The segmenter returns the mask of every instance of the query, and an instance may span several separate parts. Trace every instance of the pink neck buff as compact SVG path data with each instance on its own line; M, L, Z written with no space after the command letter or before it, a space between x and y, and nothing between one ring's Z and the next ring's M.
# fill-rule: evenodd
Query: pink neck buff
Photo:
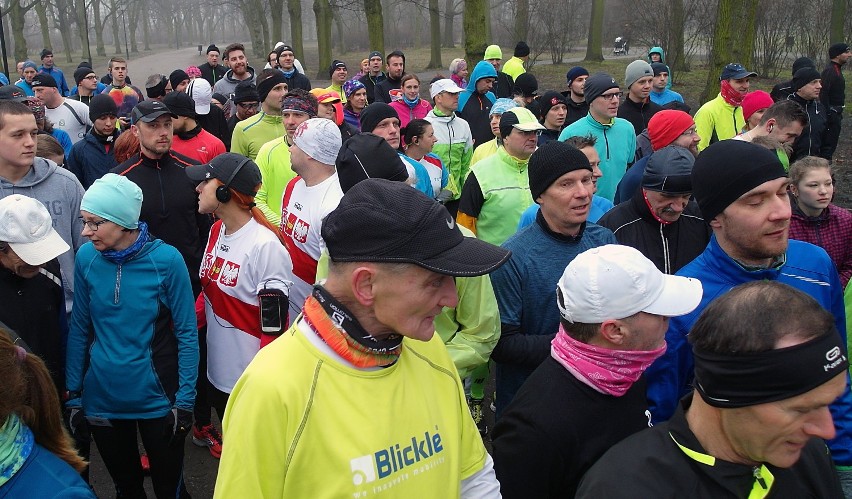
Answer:
M721 88L720 92L724 100L729 104L735 107L741 106L745 95L733 88L727 80L721 80Z
M642 192L645 203L648 208L651 215L656 221L663 225L668 225L674 222L666 221L658 217L650 203L647 197L645 190L643 188Z
M580 342L570 337L560 324L559 332L552 341L551 355L573 375L582 382L601 393L617 397L623 396L638 379L647 367L665 352L666 348L665 344L659 349L648 351L629 351L605 349Z

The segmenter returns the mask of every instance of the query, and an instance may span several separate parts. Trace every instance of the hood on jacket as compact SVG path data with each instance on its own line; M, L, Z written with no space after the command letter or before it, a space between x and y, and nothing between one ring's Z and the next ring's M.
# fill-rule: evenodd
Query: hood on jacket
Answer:
M651 54L656 53L660 55L661 59L661 63L665 64L665 53L662 47L652 47L648 52L648 61L651 62Z
M0 179L0 187L5 188L10 188L14 187L19 188L28 187L32 187L40 183L50 176L59 167L56 163L48 159L36 156L34 159L33 165L29 172L16 184L12 184L5 179Z
M457 110L459 111L463 110L470 97L476 93L476 85L478 81L484 78L497 78L497 72L489 62L482 60L474 68L470 76L466 89L460 95ZM496 97L491 90L485 94L492 104L496 101Z
M451 115L445 116L436 114L434 108L427 113L426 118L430 121L434 120L443 124L448 124L453 121L456 117L456 113L454 111Z
M241 82L246 80L238 80L233 77L233 70L229 69L225 74L224 77L228 82L237 84ZM250 75L250 78L248 80L254 80L256 75L254 70L251 66L247 66L247 71Z

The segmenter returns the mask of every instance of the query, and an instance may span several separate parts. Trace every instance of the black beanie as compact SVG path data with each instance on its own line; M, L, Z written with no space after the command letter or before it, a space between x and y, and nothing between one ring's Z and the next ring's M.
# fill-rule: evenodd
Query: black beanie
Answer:
M166 94L166 88L168 81L164 75L160 75L160 81L153 86L149 87L146 86L146 94L149 99L164 97Z
M248 79L247 81L240 82L235 88L232 101L236 104L251 101L260 102L260 101L256 85Z
M591 172L592 168L587 157L579 149L560 141L550 141L539 147L530 157L528 165L528 172L530 191L533 199L537 202L542 193L560 177L566 173L580 169L585 169Z
M564 96L558 92L550 90L544 93L543 95L539 97L540 107L540 114L539 119L543 122L552 107L558 104L563 104L567 106L566 101Z
M332 77L336 69L340 68L347 69L347 68L346 64L342 61L338 60L333 60L329 68L329 77Z
M287 80L282 71L275 71L269 76L256 84L259 102L264 102L267 96L276 85L283 83L287 83Z
M341 189L345 193L353 186L359 182L368 178L380 178L395 181L404 181L408 179L408 173L405 165L399 157L396 151L389 145L385 139L371 133L359 133L344 142L338 154L336 161L336 168ZM374 103L367 107L368 109L376 104Z
M369 105L361 112L360 116L361 130L364 132L372 132L381 121L388 118L397 118L400 116L392 107L385 103L379 102L375 102Z
M91 62L87 61L82 61L78 64L78 68L86 67L90 69L92 69L92 65Z
M586 103L589 104L608 90L614 88L619 88L618 84L612 76L606 73L599 72L586 79L584 86L584 98Z
M693 194L700 208L705 221L710 222L743 194L766 182L787 176L785 171L775 151L752 143L736 140L724 140L712 144L701 152L694 164L692 172L692 180Z
M847 52L850 48L848 44L842 42L840 43L836 43L830 46L828 50L829 58L832 59L838 56L843 53Z
M86 67L78 67L74 72L74 79L77 86L90 74L94 73L93 69Z
M107 94L100 94L93 97L89 104L89 117L92 122L103 116L108 115L118 116L118 109L116 104L112 97Z
M525 72L518 76L518 77L515 81L514 88L514 92L516 95L520 95L524 97L531 97L536 95L538 88L538 83L536 77L531 73Z
M183 69L177 69L170 73L169 78L171 85L173 90L177 90L177 87L182 81L190 79L188 75Z
M814 68L810 67L805 67L796 71L791 81L791 88L794 93L801 88L814 80L821 78L821 74Z
M214 44L210 44L207 48L205 54L209 54L212 50L221 54L221 52L218 47Z
M519 41L516 46L514 50L514 57L522 57L529 56L530 52L530 48L525 41Z
M806 67L810 67L815 68L816 66L812 59L805 57L800 57L793 62L792 67L792 75L794 75L798 70Z

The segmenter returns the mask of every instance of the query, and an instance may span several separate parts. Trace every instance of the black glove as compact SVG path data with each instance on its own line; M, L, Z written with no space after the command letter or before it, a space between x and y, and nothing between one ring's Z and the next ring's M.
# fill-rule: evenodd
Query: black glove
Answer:
M170 412L166 415L165 422L164 436L169 439L172 444L176 439L183 440L192 427L193 419L193 412L178 408L172 408Z
M84 434L88 433L88 424L82 407L78 406L70 406L65 409L65 422L71 435L75 440L78 438L78 434Z

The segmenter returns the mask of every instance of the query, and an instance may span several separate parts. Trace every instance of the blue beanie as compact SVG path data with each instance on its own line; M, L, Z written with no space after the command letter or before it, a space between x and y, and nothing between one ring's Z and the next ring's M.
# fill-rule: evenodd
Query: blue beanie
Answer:
M137 229L143 198L142 189L127 178L113 173L108 173L93 183L85 193L82 199L80 209L99 216L113 222L122 227L130 229Z
M27 60L23 63L22 68L23 69L30 68L38 70L36 65L33 61L29 60Z
M587 69L579 66L575 66L570 69L566 74L567 83L570 87L572 81L581 76L589 76L589 73Z

